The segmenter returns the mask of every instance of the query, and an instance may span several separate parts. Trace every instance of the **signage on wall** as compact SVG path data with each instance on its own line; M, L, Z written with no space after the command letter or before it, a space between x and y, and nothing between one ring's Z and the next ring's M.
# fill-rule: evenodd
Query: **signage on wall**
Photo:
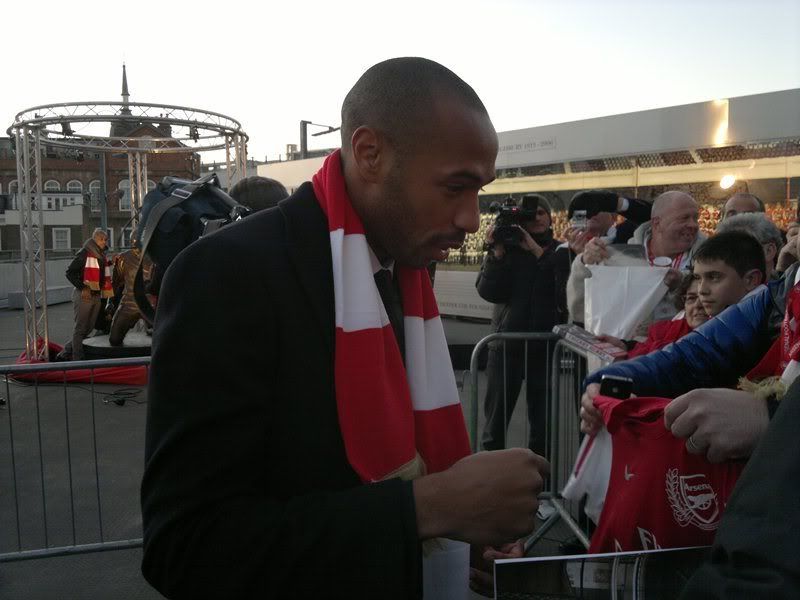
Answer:
M499 152L502 153L531 152L545 150L554 150L557 146L555 137L547 137L549 138L533 139L526 142L525 141L518 143L511 143L500 146Z

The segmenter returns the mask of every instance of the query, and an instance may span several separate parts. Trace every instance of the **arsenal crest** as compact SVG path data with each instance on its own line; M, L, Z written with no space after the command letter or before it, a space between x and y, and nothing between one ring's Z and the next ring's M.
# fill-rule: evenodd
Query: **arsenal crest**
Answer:
M666 477L666 493L676 521L680 526L685 527L690 524L707 531L717 529L719 521L719 505L716 493L709 482L705 474L699 474L680 476L677 469L668 469Z

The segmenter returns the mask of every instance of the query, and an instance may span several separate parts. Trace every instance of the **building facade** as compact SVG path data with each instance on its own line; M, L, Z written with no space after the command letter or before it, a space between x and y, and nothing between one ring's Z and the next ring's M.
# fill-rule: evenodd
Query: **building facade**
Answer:
M47 251L72 252L79 248L95 227L101 227L101 207L105 205L110 247L115 250L129 247L133 223L136 217L131 201L127 153L89 153L47 145L45 140L42 151L42 197L45 232L42 238ZM13 258L20 248L19 209L16 194L18 190L16 164L13 139L0 137L0 258ZM148 154L148 190L153 189L158 181L167 175L190 179L200 177L200 157L196 153ZM172 137L168 126L161 126L146 122L132 122L126 121L113 122L110 133L114 137L141 138L143 147L150 137ZM127 76L123 66L123 100L127 105L128 97Z

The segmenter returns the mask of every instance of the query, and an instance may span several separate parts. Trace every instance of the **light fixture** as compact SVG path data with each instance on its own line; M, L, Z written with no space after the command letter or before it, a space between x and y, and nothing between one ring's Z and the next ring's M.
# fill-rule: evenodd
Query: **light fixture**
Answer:
M727 174L722 177L719 183L720 187L726 190L730 188L735 184L736 180L736 176L731 174Z

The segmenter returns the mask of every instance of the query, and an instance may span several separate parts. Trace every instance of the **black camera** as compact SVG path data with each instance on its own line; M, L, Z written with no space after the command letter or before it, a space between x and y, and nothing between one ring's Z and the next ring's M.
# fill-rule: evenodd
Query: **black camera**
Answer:
M498 213L494 225L493 238L496 243L512 246L521 244L523 234L517 226L523 227L525 222L535 219L538 207L538 197L534 195L525 195L519 204L510 196L500 202L493 202L488 210L493 213Z

